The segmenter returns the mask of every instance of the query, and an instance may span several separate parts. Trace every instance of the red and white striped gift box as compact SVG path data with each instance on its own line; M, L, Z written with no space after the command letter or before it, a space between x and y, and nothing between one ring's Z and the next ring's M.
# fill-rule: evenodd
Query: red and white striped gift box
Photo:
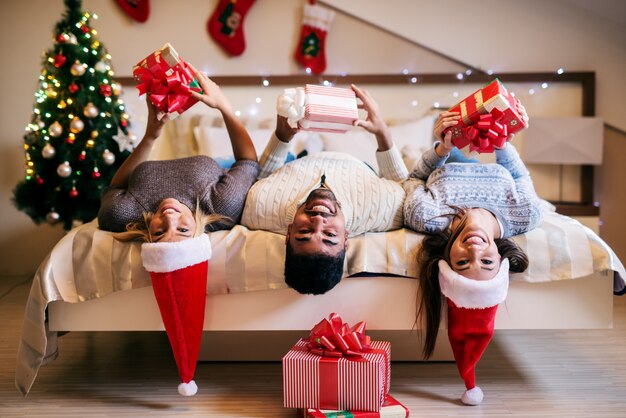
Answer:
M350 129L358 118L358 110L355 93L350 89L334 87L314 85L306 85L304 89L305 94L304 117L298 123L300 129L311 131L336 132L343 133Z
M315 408L340 410L379 411L390 388L390 343L383 341L372 341L370 350L365 352L362 357L326 357L311 353L306 346L307 342L302 339L283 357L283 388L284 406L288 408Z

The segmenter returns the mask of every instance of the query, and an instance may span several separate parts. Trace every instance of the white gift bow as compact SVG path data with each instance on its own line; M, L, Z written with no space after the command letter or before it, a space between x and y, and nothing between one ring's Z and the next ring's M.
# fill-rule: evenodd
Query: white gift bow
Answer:
M296 128L298 121L304 118L305 110L305 92L303 87L299 87L295 88L289 88L284 90L283 94L280 95L277 100L277 114L287 118L289 124L292 128Z

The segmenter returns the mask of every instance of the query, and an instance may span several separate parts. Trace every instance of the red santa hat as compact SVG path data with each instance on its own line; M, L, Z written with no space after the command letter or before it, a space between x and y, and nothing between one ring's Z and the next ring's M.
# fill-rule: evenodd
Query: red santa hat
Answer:
M193 379L198 357L204 322L206 298L206 288L208 269L208 261L211 257L211 244L207 235L203 234L197 237L176 242L150 243L142 244L141 253L143 265L150 274L154 292L182 382L178 387L179 393L184 396L193 396L197 391L197 386Z
M493 279L481 281L467 278L452 270L446 261L440 260L438 264L439 270L439 281L442 294L447 297L448 313L448 335L458 369L467 389L460 400L466 405L479 405L483 399L483 392L475 383L475 367L492 338L494 333L494 323L498 305L505 300L508 291L509 277L509 261L505 258L501 263L499 270Z

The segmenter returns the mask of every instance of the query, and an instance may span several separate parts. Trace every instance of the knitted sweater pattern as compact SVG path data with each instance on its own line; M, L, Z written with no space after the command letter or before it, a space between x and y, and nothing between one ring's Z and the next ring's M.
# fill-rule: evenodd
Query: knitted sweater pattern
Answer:
M496 151L496 164L464 163L445 163L447 157L438 157L432 148L424 154L403 186L407 194L404 210L405 226L419 232L432 233L446 229L451 221L450 213L454 215L455 211L451 206L467 208L483 208L494 214L501 224L503 238L524 233L534 228L541 222L543 215L541 200L536 194L530 175L513 146L509 144L502 150Z
M119 232L124 231L128 223L141 221L143 212L155 212L160 202L166 198L175 198L195 212L197 200L202 211L208 214L217 214L225 216L230 220L212 225L211 230L227 229L240 220L247 192L256 179L260 169L257 162L245 160L235 162L229 170L222 169L212 158L205 156L194 156L192 157L161 161L147 161L139 165L130 176L127 188L109 186L103 192L98 217L99 227L104 230Z
M297 206L304 201L310 192L319 186L322 174L326 176L326 184L335 194L346 219L346 227L351 237L372 231L387 231L402 227L402 208L405 194L399 182L378 177L370 168L361 161L349 155L335 152L323 152L314 155L298 159L283 166L264 179L260 179L251 189L248 195L242 217L242 224L251 229L265 230L282 234L286 234L288 224L292 222Z

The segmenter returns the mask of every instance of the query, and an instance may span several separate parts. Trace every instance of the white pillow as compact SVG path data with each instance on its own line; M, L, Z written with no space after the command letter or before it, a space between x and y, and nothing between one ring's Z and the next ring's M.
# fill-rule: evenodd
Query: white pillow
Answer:
M398 125L390 126L390 130L391 136L400 152L409 172L421 156L423 152L433 146L434 141L433 132L434 124L437 116L429 115L421 118L415 121Z
M194 134L199 155L206 155L214 158L232 156L233 152L229 135L226 128L199 126L194 128ZM255 147L257 155L261 155L273 132L273 129L257 129L248 131Z
M412 122L390 126L391 137L402 156L408 170L411 170L414 164L424 151L433 146L433 129L436 118L432 116L426 116ZM356 128L343 134L321 133L325 151L334 151L347 153L367 163L378 172L376 157L377 144L375 136L360 128Z
M378 168L376 158L377 143L375 137L370 133L360 128L359 129L351 130L343 134L335 133L330 133L324 132L319 134L322 140L324 151L331 151L347 153L368 164L378 173Z

